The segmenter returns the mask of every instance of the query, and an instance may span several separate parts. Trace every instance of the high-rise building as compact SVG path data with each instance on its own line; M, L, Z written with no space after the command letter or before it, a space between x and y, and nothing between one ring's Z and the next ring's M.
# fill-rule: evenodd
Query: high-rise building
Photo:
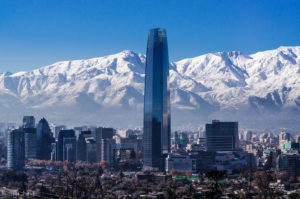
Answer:
M25 154L24 147L25 149L24 142L24 133L22 129L20 128L21 129L16 129L11 131L10 130L8 134L7 145L7 165L8 169L15 170L19 170L23 168L24 166L25 158Z
M63 130L67 129L68 128L64 125L55 125L54 130L55 128L54 135L55 139L57 139L60 131Z
M115 134L115 130L112 128L106 128L98 127L100 128L96 128L96 137L98 137L102 139L110 138L111 139Z
M53 134L52 134L48 123L46 119L44 118L42 118L39 122L37 126L37 159L45 160L49 160L51 159L52 143L56 141L55 140L53 137Z
M252 139L252 131L248 130L244 132L244 140L247 141L251 141Z
M164 170L164 159L170 151L170 104L169 75L169 67L168 48L166 32L164 29L160 29L151 29L148 34L147 53L145 73L145 83L144 106L144 127L143 138L144 142L143 146L144 152L143 156L144 160L143 170Z
M75 131L71 129L72 130L62 130L59 132L57 146L57 161L64 161L64 157L67 158L67 155L64 155L64 150L65 144L63 143L68 143L70 141L72 145L72 141L74 140L70 140L64 141L66 137L67 138L75 138L75 142L76 144L76 140ZM69 149L67 148L66 148L65 151ZM76 154L76 151L75 152Z
M217 120L213 120L211 124L206 124L206 143L207 151L232 151L237 150L239 146L238 131L238 122L221 122Z
M53 161L57 161L57 143L55 142L51 144L51 150L52 148L51 153L51 160Z
M102 145L102 139L112 139L115 134L115 130L112 128L106 128L98 127L100 128L96 128L96 139L97 155L97 161L100 162L102 161L102 156L101 158L102 153L101 151L102 149L101 143Z
M25 159L29 159L30 158L35 159L37 155L37 134L35 126L35 120L34 116L24 116L23 119L23 124L22 128L24 136L24 141L25 149L24 147L25 153Z
M277 168L281 171L286 171L289 177L295 179L298 177L300 177L300 155L298 154L282 154L278 156L277 161Z
M295 142L300 143L300 135L297 135L295 138Z
M85 138L86 140L86 161L90 163L96 163L97 161L96 152L97 154L96 147L96 142L94 138L95 137L89 137Z
M215 160L215 156L216 152L212 151L194 151L196 152L192 152L191 154L193 173L205 173L211 170L214 170Z
M23 128L35 128L35 120L34 116L24 116L23 119Z
M77 161L81 161L83 162L87 161L87 145L86 138L93 136L91 135L91 131L81 131L78 137L77 146Z
M63 161L76 162L76 136L72 137L64 137L63 140Z
M115 146L116 144L114 139L104 138L106 139L101 139L101 162L106 162L110 165L108 166L114 166L114 158Z
M37 139L37 133L36 128L23 128L24 135L25 141L25 159L35 159L37 156L37 142L36 137Z

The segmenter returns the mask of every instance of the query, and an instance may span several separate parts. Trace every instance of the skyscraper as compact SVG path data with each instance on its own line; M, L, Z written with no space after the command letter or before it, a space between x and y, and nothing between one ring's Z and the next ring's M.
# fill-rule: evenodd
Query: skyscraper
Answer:
M23 119L23 128L35 128L35 120L34 116L24 116Z
M144 132L143 137L144 161L143 170L164 170L164 157L170 150L170 104L169 75L169 67L168 48L166 32L164 29L160 29L151 29L148 34L147 55L146 61L145 78L144 110Z
M112 139L115 134L115 130L112 128L106 128L98 127L100 128L96 128L96 139L97 155L97 161L100 162L102 161L102 145L101 147L102 143L102 139Z
M87 145L86 138L93 136L91 135L91 131L81 131L81 132L78 137L77 144L77 161L83 161L81 162L87 161Z
M63 158L68 158L67 155L68 150L73 154L72 148L74 149L73 145L74 146L73 142L75 138L75 145L76 143L75 131L73 130L61 130L59 133L58 137L57 148L57 161L62 161L66 160ZM67 140L64 138L72 138L74 139ZM67 146L64 144L68 144L68 147L64 147ZM76 150L75 153L76 155Z
M207 151L232 151L237 150L239 146L238 129L238 122L221 122L217 120L213 120L211 124L206 124L206 141Z
M48 160L52 159L51 158L52 147L52 143L56 141L54 139L53 137L48 123L46 119L44 118L42 118L39 122L37 126L37 159Z
M25 159L29 159L30 158L34 159L36 158L37 150L37 132L35 126L35 120L34 116L24 116L23 119L23 129L25 145Z
M25 159L35 159L37 154L37 150L36 133L36 128L23 128L24 135L25 141Z
M24 133L22 129L20 128L21 129L16 129L9 132L8 136L7 145L7 165L8 169L17 170L19 170L23 168L24 166L25 157L25 153L24 148L25 148L24 143Z
M64 137L63 140L63 161L76 162L76 138L75 136L73 137Z
M86 150L87 154L86 157L86 161L90 163L95 163L97 162L97 158L96 154L97 154L96 142L94 138L95 137L89 137L85 138L86 140Z
M114 139L106 138L102 139L101 140L101 162L107 162L111 167L114 166L114 158L115 146L116 144Z

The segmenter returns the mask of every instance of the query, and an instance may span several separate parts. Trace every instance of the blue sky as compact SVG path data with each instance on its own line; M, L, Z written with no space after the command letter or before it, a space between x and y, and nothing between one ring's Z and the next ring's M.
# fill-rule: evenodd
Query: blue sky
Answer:
M162 27L167 29L170 60L175 61L188 57L192 57L210 52L238 50L248 54L258 51L276 48L283 45L293 46L300 45L300 1L295 0L188 0L80 0L0 0L0 72L8 71L15 72L23 70L30 70L62 60L83 59L102 56L115 53L128 49L145 54L148 28Z

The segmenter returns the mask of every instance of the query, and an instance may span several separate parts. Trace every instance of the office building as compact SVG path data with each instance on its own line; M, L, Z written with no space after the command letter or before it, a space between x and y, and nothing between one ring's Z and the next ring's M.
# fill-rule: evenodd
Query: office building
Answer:
M211 170L214 170L215 168L214 166L215 162L215 158L216 152L212 151L195 151L197 152L192 152L190 158L191 156L192 162L192 169L193 173L205 173Z
M124 149L132 149L136 152L134 153L138 153L139 150L142 150L142 140L137 138L137 136L132 136L134 135L130 136L126 138L121 138L120 142L121 141L120 145L121 143L121 148Z
M48 123L46 119L44 118L42 118L39 122L37 126L37 159L44 160L49 160L51 159L52 143L55 142L55 139L53 138L53 134L52 134Z
M114 154L115 158L114 163L115 168L121 167L133 170L136 170L136 166L138 162L137 161L137 155L134 150L135 149L120 148L118 149L116 149Z
M83 162L87 161L87 145L86 138L90 137L92 136L91 131L81 131L78 137L77 146L77 161L81 161Z
M96 133L96 138L97 154L97 161L100 162L101 162L102 158L101 156L102 152L101 153L102 148L101 143L102 145L102 139L112 139L115 134L115 130L112 128L104 128L100 127L95 129Z
M141 150L142 152L142 139L138 139L137 136L138 135L130 135L129 137L125 138L121 138L120 156L124 157L124 153L129 154L127 153L131 153L131 152L135 154L135 160L137 164L138 162L138 155Z
M207 151L232 151L237 150L239 146L238 131L238 122L221 122L217 120L213 120L211 124L206 124L206 143Z
M280 171L285 171L287 172L289 177L293 179L293 180L300 177L300 155L298 154L282 154L278 156L277 163L277 169Z
M37 155L37 133L36 128L23 128L25 143L25 159L36 159Z
M188 171L192 171L192 160L188 154L179 154L173 153L175 154L169 154L166 159L165 170L166 172L170 172L171 170Z
M286 153L292 153L297 154L299 153L299 149L300 149L299 143L290 141L288 141L284 143L283 152Z
M115 141L116 140L107 138L105 139L101 139L101 162L107 162L109 166L113 167L114 165L114 156L116 145Z
M51 160L53 161L57 161L57 143L55 142L51 144Z
M244 139L245 141L249 141L249 143L252 139L252 131L248 131L250 130L244 132Z
M179 134L179 147L177 148L184 149L188 146L187 145L189 142L188 134L186 132L182 132L180 133Z
M169 67L168 48L166 32L164 29L151 29L148 35L147 54L146 58L145 79L144 109L144 127L143 142L144 156L143 154L144 161L143 170L164 170L164 159L170 151L170 92L168 78L169 80Z
M23 119L23 128L35 128L35 120L34 116L24 116Z
M63 140L63 161L74 162L76 162L76 136L72 137L64 137Z
M21 129L17 129L10 131L9 130L7 141L7 168L13 170L19 170L23 168L24 168L25 160L25 153L24 149L25 149L24 133L22 129L20 128Z
M89 163L95 163L97 162L97 158L96 153L97 155L97 151L96 148L97 150L96 142L94 138L95 137L87 137L86 139L85 137L86 143L86 161Z
M55 128L54 135L55 139L57 139L60 131L63 130L67 129L68 128L64 125L55 125L54 130Z
M71 129L72 130L62 130L59 132L57 144L57 161L64 161L64 158L67 158L67 154L64 155L64 151L65 151L69 149L67 148L64 150L64 143L65 138L75 138L75 140L76 141L75 131ZM68 139L65 143L69 143L69 141ZM72 145L72 142L74 139L70 141Z

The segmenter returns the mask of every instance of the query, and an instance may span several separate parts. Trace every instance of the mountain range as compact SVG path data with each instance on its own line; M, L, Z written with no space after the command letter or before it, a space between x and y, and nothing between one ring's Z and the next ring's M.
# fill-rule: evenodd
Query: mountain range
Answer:
M237 51L211 53L170 63L170 75L169 80L171 92L171 121L173 129L196 129L213 119L228 121L239 121L241 128L252 128L269 129L273 128L300 129L300 46L294 47L280 47L276 49L247 55ZM19 122L24 115L33 115L37 117L44 117L53 123L74 125L91 124L99 126L126 127L141 127L143 119L143 100L145 69L145 55L126 50L116 54L84 60L63 61L27 72L9 73L0 73L0 121L8 121Z

